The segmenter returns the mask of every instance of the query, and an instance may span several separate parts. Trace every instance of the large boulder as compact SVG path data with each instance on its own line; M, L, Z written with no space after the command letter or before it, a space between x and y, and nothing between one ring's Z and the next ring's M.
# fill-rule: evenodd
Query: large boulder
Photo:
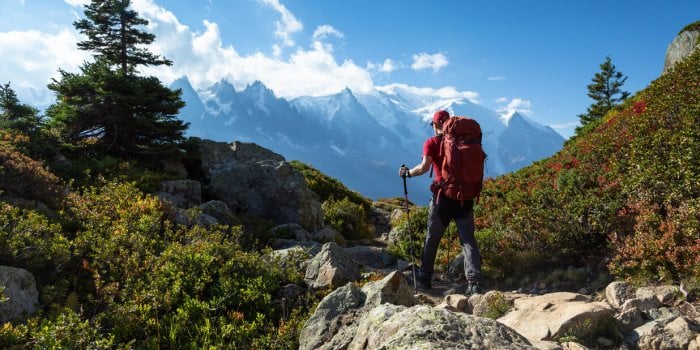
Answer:
M683 317L679 317L664 326L657 323L653 325L647 334L640 337L638 345L640 350L653 349L653 350L664 349L700 349L700 325L695 321L687 319Z
M157 193L161 198L169 200L175 207L182 208L190 208L201 204L202 200L201 183L194 180L172 180L170 181L165 181L161 182L161 192Z
M322 210L317 195L310 190L302 174L291 166L282 156L253 143L233 142L229 144L207 140L201 140L199 149L204 176L209 182L207 189L211 196L224 202L228 207L237 212L243 212L272 220L277 224L296 223L313 232L322 226Z
M633 293L632 288L627 282L623 281L616 281L611 283L606 287L605 291L606 295L606 299L610 305L617 309L621 308L624 303L629 299L633 298Z
M349 283L333 291L320 302L315 312L306 322L300 334L300 349L447 349L464 348L487 349L534 349L523 336L496 321L425 305L415 305L417 301L405 277L400 272L393 272L380 281L371 282L360 288L354 283Z
M0 266L0 287L4 288L0 297L0 324L7 322L18 321L22 321L35 313L37 309L38 301L38 293L34 276L26 270L22 269L4 266Z
M323 245L321 250L310 262L305 272L305 281L311 290L318 290L326 288L335 288L358 279L360 275L359 267L345 250L334 242L330 242Z
M491 319L477 317L463 313L453 312L443 308L436 308L425 305L409 307L387 304L382 304L368 312L359 323L357 331L347 349L535 349L525 338L506 326Z
M605 324L606 321L613 322L613 309L608 303L591 301L590 297L576 293L560 292L538 296L519 298L514 301L514 308L504 316L498 319L498 321L514 329L531 341L550 340L556 340L570 332L581 337L588 336L589 329L586 329L586 324Z
M663 71L664 74L671 69L676 63L691 55L696 49L700 48L700 30L697 25L695 29L683 30L670 44L667 49Z

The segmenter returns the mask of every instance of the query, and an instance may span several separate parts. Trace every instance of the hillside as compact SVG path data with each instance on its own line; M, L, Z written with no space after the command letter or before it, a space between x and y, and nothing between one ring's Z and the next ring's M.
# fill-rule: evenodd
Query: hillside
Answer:
M693 54L653 82L580 136L568 141L563 150L554 156L512 174L487 182L477 215L482 240L486 250L485 261L496 277L558 267L586 265L600 270L608 269L614 275L642 281L698 280L700 276L700 117L700 50Z

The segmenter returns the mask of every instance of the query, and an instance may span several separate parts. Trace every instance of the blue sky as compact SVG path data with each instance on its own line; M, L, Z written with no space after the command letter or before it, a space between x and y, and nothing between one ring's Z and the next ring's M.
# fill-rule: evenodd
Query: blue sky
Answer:
M539 123L552 126L566 137L571 135L581 113L591 104L586 87L608 54L618 69L629 78L623 88L633 93L645 87L661 73L667 46L684 26L700 19L700 0L635 1L595 0L578 1L556 0L468 1L366 0L340 1L318 0L132 0L132 7L151 22L148 30L158 36L152 50L175 61L172 67L143 71L156 75L166 83L186 74L196 87L204 87L225 77L239 88L259 79L282 97L291 98L302 95L325 95L335 93L347 86L358 92L393 84L407 85L422 93L445 97L462 96L503 114L520 111ZM76 49L76 42L82 40L71 24L82 14L83 0L0 0L0 83L10 82L23 102L40 106L53 101L45 87L60 68L73 72L91 56Z

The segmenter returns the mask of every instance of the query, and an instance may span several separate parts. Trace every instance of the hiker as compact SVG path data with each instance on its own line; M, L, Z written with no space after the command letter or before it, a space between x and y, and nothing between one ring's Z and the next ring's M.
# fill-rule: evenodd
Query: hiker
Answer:
M468 282L466 294L480 293L479 278L480 280L481 259L474 233L475 229L473 207L474 199L460 200L448 198L439 186L443 181L442 167L444 155L441 151L441 144L443 140L443 125L450 117L449 113L443 109L434 113L431 124L435 135L425 141L423 147L423 155L421 163L410 169L404 166L399 169L399 176L409 178L422 175L429 171L432 163L435 178L431 186L432 196L429 207L428 228L421 260L421 268L417 278L419 286L423 289L431 289L434 264L440 240L449 223L454 219L458 230L464 258L464 270ZM481 146L479 141L479 151Z

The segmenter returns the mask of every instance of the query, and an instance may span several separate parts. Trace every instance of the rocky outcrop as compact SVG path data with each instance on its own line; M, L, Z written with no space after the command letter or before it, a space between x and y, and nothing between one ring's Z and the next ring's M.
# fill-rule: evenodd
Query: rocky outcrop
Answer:
M359 323L356 335L347 349L536 349L522 336L513 330L494 320L423 305L408 307L389 304L383 304L372 309L362 317Z
M331 242L323 245L321 251L312 258L306 270L304 279L311 290L317 290L327 288L336 288L347 283L358 279L360 272L359 267L345 250L337 244Z
M502 348L515 349L534 349L527 340L511 329L493 320L473 316L427 305L413 305L418 301L413 297L413 292L402 274L395 271L380 281L369 283L360 289L355 283L349 283L327 295L321 302L314 313L305 324L300 335L300 349L398 349L411 348L450 349L459 348L492 349Z
M175 206L181 208L190 208L201 204L202 198L201 186L200 182L193 180L174 180L170 181L165 181L161 182L161 191L155 194L162 199L166 199L171 202Z
M679 317L665 325L657 323L650 327L649 332L640 337L638 344L640 350L653 349L681 349L696 350L700 349L700 326L697 321L691 320L684 317Z
M557 340L569 333L581 338L589 336L586 324L601 324L613 318L613 309L608 303L592 301L590 297L574 293L560 292L537 296L520 298L514 301L514 309L502 317L498 321L514 329L530 340Z
M0 266L0 287L3 287L0 297L0 324L7 322L24 320L36 312L38 304L38 293L35 279L33 275L26 270L22 269L4 266Z
M700 30L695 29L693 30L686 30L682 32L672 41L667 50L664 64L663 73L667 72L678 62L691 55L696 49L700 48Z
M237 212L243 212L259 217L271 219L278 224L297 223L309 231L314 231L322 227L322 215L321 206L316 194L309 189L302 174L296 170L278 154L252 143L234 142L230 144L205 140L200 140L199 149L204 176L209 182L207 190L210 195L226 203L228 207Z

